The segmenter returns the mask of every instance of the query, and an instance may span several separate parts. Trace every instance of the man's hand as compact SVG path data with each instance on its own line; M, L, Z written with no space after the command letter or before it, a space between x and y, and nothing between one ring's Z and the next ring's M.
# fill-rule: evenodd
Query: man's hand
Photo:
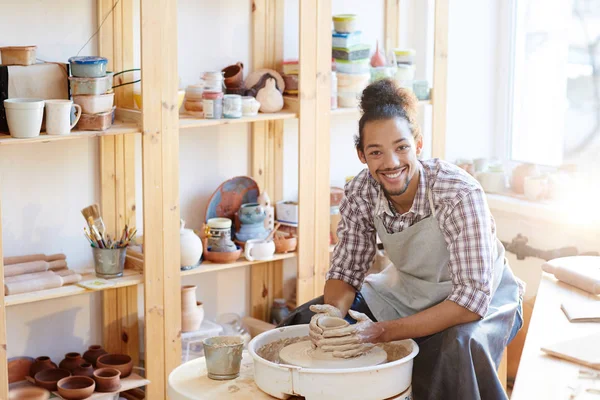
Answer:
M365 314L350 310L349 315L356 320L356 324L341 328L329 330L320 335L322 338L317 341L313 340L313 344L317 345L324 351L332 351L335 357L347 358L356 356L365 352L372 348L374 344L380 342L385 329L381 325L374 322Z
M313 347L316 347L317 342L323 339L323 329L319 327L317 322L321 317L326 316L334 317L343 318L341 311L337 308L331 305L324 304L322 305L312 305L308 308L312 311L316 313L311 319L309 326L309 335L313 344Z

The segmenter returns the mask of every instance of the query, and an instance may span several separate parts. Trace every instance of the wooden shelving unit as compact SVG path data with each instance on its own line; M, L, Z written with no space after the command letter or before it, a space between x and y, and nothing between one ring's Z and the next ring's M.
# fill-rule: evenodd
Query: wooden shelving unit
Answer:
M286 254L275 254L271 260L261 261L248 261L242 257L238 261L230 263L221 264L205 261L196 268L185 271L181 271L181 276L188 276L206 273L210 272L227 270L241 267L250 266L280 261L287 259L291 259L296 257L296 253L288 253Z

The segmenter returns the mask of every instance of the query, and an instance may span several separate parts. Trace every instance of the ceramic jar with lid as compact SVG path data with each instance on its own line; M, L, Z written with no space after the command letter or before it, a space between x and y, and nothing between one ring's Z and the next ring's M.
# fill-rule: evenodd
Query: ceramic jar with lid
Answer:
M203 110L205 119L218 119L222 118L223 110L223 92L218 92L204 91L202 96L203 100Z
M212 247L216 245L221 237L231 240L231 231L232 223L231 219L227 218L212 218L207 221L207 225L209 229L210 236L207 240L207 247Z
M180 230L180 265L182 269L188 269L195 266L199 263L203 250L202 240L190 229L185 229L185 221L180 220L181 225Z

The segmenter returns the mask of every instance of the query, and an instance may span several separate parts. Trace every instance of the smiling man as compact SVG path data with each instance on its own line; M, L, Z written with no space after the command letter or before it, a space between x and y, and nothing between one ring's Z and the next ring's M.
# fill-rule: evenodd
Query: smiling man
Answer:
M504 257L504 248L496 236L495 224L487 205L485 194L477 181L461 169L440 159L418 160L424 143L416 118L417 101L412 92L399 88L390 80L381 80L370 85L364 90L361 101L362 115L355 143L358 157L367 167L346 185L344 198L340 206L341 221L338 228L339 242L335 248L323 296L298 308L280 326L310 322L310 335L314 344L341 357L350 357L365 351L376 343L412 338L419 343L420 350L414 362L412 386L415 399L506 399L496 372L503 350L521 328L523 283L514 276ZM338 332L328 331L325 335L316 322L325 315L343 317L354 324ZM366 276L376 253L378 236L392 264L379 273Z

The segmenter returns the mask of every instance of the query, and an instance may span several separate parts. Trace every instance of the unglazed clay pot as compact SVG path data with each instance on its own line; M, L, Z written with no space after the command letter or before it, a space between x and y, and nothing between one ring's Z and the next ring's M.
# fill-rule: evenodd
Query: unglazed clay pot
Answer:
M124 354L105 354L107 355L100 356L97 360L97 368L114 368L120 371L121 374L121 378L126 378L131 374L133 367L133 362L132 358L128 355Z
M118 391L121 385L120 382L120 371L114 368L100 368L93 372L93 378L96 383L96 391L101 392L113 392Z
M58 391L61 397L67 400L81 400L86 399L92 395L95 389L95 382L92 378L83 376L71 376L59 380L57 384Z
M222 70L223 73L225 86L228 88L238 88L242 86L243 80L243 63L239 62L237 64L231 65L227 67Z
M43 370L37 373L34 377L36 385L51 391L57 391L57 382L63 378L71 376L71 374L68 370L56 368L52 369Z
M98 357L108 353L99 345L91 345L85 353L84 351L83 358L94 367L96 366L96 361Z
M85 362L76 367L72 372L72 376L84 376L93 377L94 368L93 368L92 364Z
M295 250L297 246L297 239L295 236L287 237L279 236L275 236L273 240L275 244L275 251L280 254L285 253L291 252Z
M75 368L84 363L85 363L85 361L81 356L79 353L74 352L70 352L70 353L65 354L65 358L59 363L59 368L65 369L71 372L72 373Z
M196 285L189 285L187 286L183 286L181 290L182 302L182 332L198 331L199 329L204 317L204 311L202 303L196 301Z
M41 356L37 358L36 358L30 369L30 376L33 377L39 372L48 369L53 369L58 368L56 364L52 362L50 358L46 356Z

